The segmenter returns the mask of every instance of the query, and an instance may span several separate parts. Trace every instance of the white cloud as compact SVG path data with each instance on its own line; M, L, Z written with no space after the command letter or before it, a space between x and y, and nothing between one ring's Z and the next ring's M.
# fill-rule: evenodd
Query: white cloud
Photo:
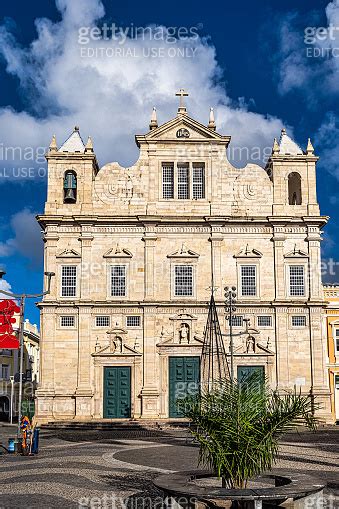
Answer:
M4 279L0 279L0 293L1 295L3 290L4 291L11 292L12 288L10 283L6 280Z
M12 216L10 220L10 225L13 232L14 236L0 243L0 256L5 257L11 256L15 254L20 254L30 260L33 266L39 266L42 260L43 250L43 245L40 228L35 218L35 213L34 213L27 209L23 209Z
M315 21L317 16L309 23L296 13L290 13L280 22L280 44L279 53L275 56L275 60L278 65L278 89L282 95L292 92L298 92L306 107L320 112L322 119L319 127L314 137L314 142L321 155L318 166L320 170L326 170L339 180L339 117L335 110L337 105L339 90L339 0L334 0L326 5L326 27Z
M311 23L307 23L305 18L295 12L287 14L280 22L279 33L280 42L279 53L276 57L278 64L278 88L281 94L285 94L293 90L299 90L312 108L320 96L327 97L330 93L339 93L339 0L334 0L327 5L325 10L327 22L325 27L315 23L310 15Z
M0 279L0 299L2 299L11 298L2 292L4 291L9 292L12 292L12 287L10 283L5 279Z
M100 26L104 10L100 0L57 0L56 4L62 15L62 21L54 23L47 19L36 19L37 39L27 48L20 47L5 26L0 29L0 46L7 63L7 71L20 79L21 89L29 101L27 111L20 113L7 108L0 110L0 140L6 146L17 145L47 146L54 132L60 145L71 131L74 125L79 125L84 139L88 135L92 135L95 150L101 164L114 160L128 166L136 160L137 152L133 134L147 132L152 106L157 106L159 122L164 122L176 115L177 101L173 92L184 86L190 93L188 103L189 114L204 123L208 122L209 106L215 106L218 130L233 136L234 145L269 147L282 126L280 119L250 112L242 100L232 101L218 81L221 74L217 62L215 49L206 39L194 36L171 44L158 40L127 38L125 44L109 41L91 41L87 46L78 43L78 29L83 26ZM94 57L81 57L79 53L89 47L94 50L128 50L138 56ZM168 54L168 49L186 51L188 56L171 58ZM158 54L163 51L163 56L145 58L142 54L152 49ZM162 27L153 27L154 31Z

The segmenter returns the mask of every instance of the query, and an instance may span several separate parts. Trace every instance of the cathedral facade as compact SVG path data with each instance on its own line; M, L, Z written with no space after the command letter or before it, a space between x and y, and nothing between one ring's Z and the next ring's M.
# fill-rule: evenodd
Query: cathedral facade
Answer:
M150 419L181 418L175 402L179 392L199 383L201 353L210 297L213 289L226 351L229 355L230 334L225 309L224 287L236 287L236 311L232 320L233 330L235 373L238 378L257 370L266 375L271 385L281 391L297 387L304 393L312 392L320 406L319 415L330 421L330 394L326 372L326 338L322 326L324 301L320 272L321 229L328 219L320 215L316 192L316 156L309 140L305 152L282 130L280 141L274 140L272 154L264 168L252 163L239 170L231 165L225 153L231 138L217 133L212 109L207 126L188 116L181 91L177 117L159 126L154 109L148 133L134 137L141 153L137 162L127 169L114 162L99 168L91 139L84 143L77 127L59 149L54 136L48 151L48 194L44 214L37 218L44 232L45 271L55 272L50 293L41 301L41 355L40 386L37 393L37 416L39 421L137 418Z

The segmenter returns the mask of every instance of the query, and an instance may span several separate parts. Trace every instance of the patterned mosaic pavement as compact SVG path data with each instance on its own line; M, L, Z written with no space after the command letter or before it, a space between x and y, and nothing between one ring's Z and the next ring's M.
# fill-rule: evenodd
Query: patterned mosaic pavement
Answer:
M181 432L133 439L125 438L113 439L112 432L64 431L59 433L43 432L39 455L34 457L25 457L10 455L0 455L0 508L91 508L128 508L132 509L161 507L161 494L152 486L152 479L160 474L177 470L193 469L197 467L197 448L186 442L185 435ZM292 471L306 471L329 484L326 494L329 509L338 507L333 496L339 495L339 429L323 430L316 435L308 433L289 436L285 441L277 468ZM11 430L0 427L0 439L4 442Z

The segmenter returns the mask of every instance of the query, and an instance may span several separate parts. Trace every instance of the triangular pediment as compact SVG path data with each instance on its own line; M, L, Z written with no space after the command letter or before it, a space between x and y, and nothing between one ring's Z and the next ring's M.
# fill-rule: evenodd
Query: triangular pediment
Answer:
M174 141L178 142L183 141L210 141L214 140L220 142L224 142L227 146L230 141L230 136L223 136L197 121L186 115L179 115L171 120L150 131L145 135L136 135L136 141L139 147L142 142L147 142L168 141L172 142Z
M186 343L180 342L174 339L174 335L164 340L162 340L155 346L160 347L183 347L202 346L203 342L203 338L202 338L197 335L193 335L193 339Z
M256 249L251 249L248 243L245 248L244 248L235 255L234 254L234 258L260 258L262 257L262 253Z
M128 250L117 245L117 246L114 247L108 250L103 256L105 258L132 258L132 253Z
M284 258L308 258L308 254L305 252L301 250L296 248L296 245L293 250L284 255Z
M254 338L250 336L245 343L240 345L234 350L237 355L245 355L250 356L263 355L272 356L276 354L269 348L269 344L265 346L260 343L256 342Z
M128 332L124 329L119 327L115 327L107 332L108 338L104 347L97 343L95 347L95 352L91 355L95 357L120 356L141 356L141 353L134 348L126 344L123 338L124 334L126 336Z
M65 249L65 250L59 253L56 257L59 258L81 258L81 254L76 251L72 249Z
M182 244L181 248L176 251L172 253L167 255L168 258L199 258L200 255L187 247L185 244Z
M169 317L169 320L182 321L188 320L190 321L194 320L195 321L197 320L197 316L194 315L189 313L183 312L182 313L178 312L178 313Z
M133 348L123 343L123 347L122 351L116 349L113 349L108 345L97 351L93 353L92 354L93 357L108 357L115 356L113 357L122 356L124 357L129 356L141 356L142 354Z

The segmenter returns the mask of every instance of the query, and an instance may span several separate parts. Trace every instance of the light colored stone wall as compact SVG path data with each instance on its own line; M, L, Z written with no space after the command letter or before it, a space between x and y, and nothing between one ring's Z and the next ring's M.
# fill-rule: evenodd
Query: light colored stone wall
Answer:
M136 136L141 155L135 165L126 169L115 163L108 164L99 170L94 153L68 153L51 150L47 156L49 167L48 196L44 215L38 218L45 232L45 269L56 273L50 293L42 303L42 340L41 383L38 400L39 420L103 418L103 370L104 366L129 365L132 373L132 417L168 418L168 356L200 355L210 293L213 267L215 293L226 349L229 341L223 306L224 285L240 287L239 270L241 264L257 265L258 295L250 298L238 296L238 313L250 319L252 328L256 328L255 352L247 352L244 328L235 329L236 365L263 365L272 385L282 390L300 386L305 393L312 389L323 403L320 415L329 420L329 391L325 373L324 344L321 329L323 300L320 277L320 229L327 220L319 216L315 187L315 157L311 155L272 156L265 169L253 164L237 170L225 158L229 139L181 114L176 118L143 136ZM200 200L162 200L161 163L179 161L205 163L206 197ZM173 268L176 263L192 264L194 268L194 296L177 299L173 293ZM305 266L306 296L292 299L288 294L287 266L292 263ZM127 268L127 297L116 298L110 296L110 268L111 264L125 264ZM76 265L78 269L77 294L74 298L60 297L61 269L62 265ZM290 171L298 171L302 179L303 204L299 206L288 205L287 177ZM63 204L63 175L68 168L77 171L78 195L76 204ZM63 314L76 316L75 327L71 329L60 328L60 318ZM190 325L190 343L180 343L179 328L183 322ZM111 339L118 329L123 341L121 351L110 351ZM293 328L290 321L293 314L306 315L306 327ZM141 328L127 328L126 315L141 315ZM95 315L110 315L109 329L95 326ZM258 327L257 315L272 315L272 327ZM189 130L190 139L176 139L176 132L181 126Z

